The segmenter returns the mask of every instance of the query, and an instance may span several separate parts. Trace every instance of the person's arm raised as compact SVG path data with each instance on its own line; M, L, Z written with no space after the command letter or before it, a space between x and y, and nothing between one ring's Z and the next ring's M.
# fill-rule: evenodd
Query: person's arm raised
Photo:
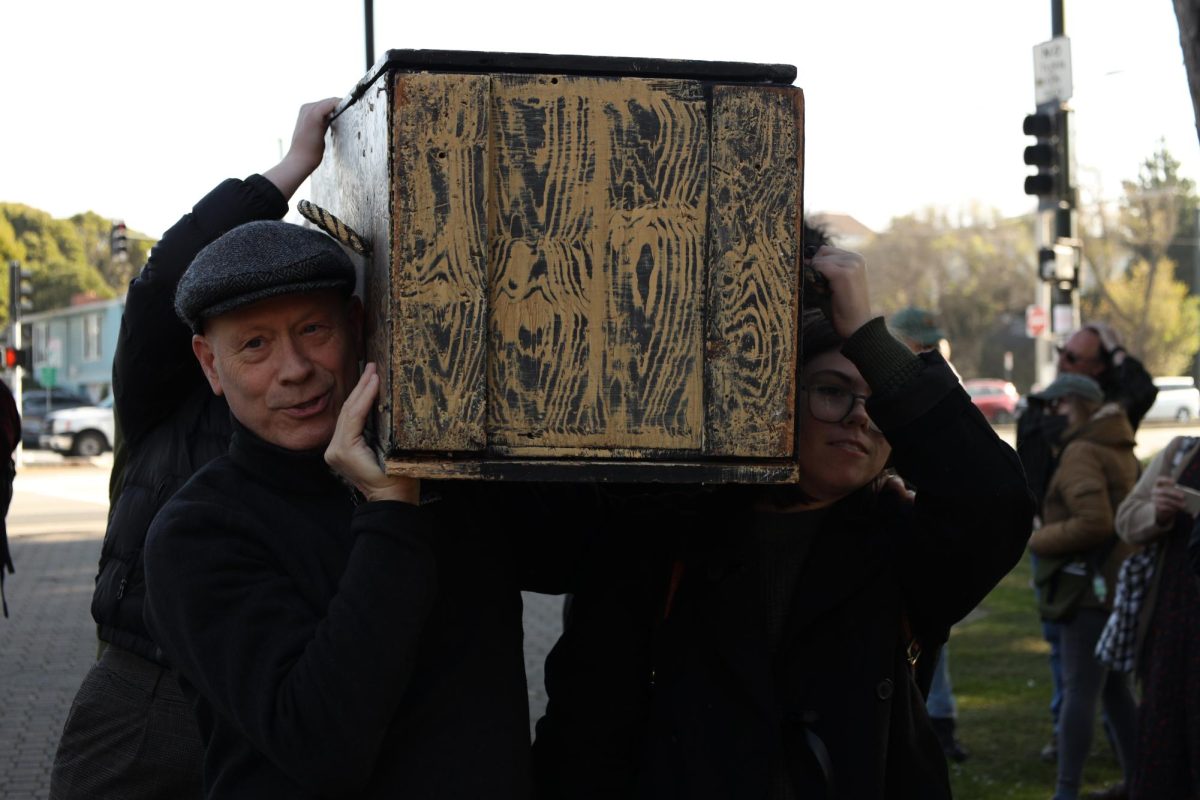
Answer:
M303 105L300 109L289 149L281 161L261 174L279 189L288 200L320 163L324 155L325 135L331 121L333 113L339 102L339 98L333 97Z

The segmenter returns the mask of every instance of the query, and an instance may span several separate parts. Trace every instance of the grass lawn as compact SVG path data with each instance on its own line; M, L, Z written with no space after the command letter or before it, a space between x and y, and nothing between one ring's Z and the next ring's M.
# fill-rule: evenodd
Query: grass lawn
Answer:
M961 765L949 765L955 800L990 800L994 798L1023 798L1047 800L1054 794L1055 765L1043 763L1037 755L1051 735L1051 720L1048 708L1052 690L1048 659L1049 646L1043 641L1030 579L1030 565L1028 555L981 604L980 609L952 632L950 642L950 672L959 709L958 737L970 751L970 758ZM1102 788L1121 779L1120 769L1099 723L1085 767L1083 793Z

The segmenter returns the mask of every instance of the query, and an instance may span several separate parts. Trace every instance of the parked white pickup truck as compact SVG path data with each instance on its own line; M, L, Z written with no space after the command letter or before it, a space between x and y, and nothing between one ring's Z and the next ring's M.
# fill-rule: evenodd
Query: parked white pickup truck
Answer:
M93 406L83 406L50 412L44 418L39 440L40 447L47 448L60 453L79 456L96 456L111 449L114 437L114 419L112 405L112 395Z

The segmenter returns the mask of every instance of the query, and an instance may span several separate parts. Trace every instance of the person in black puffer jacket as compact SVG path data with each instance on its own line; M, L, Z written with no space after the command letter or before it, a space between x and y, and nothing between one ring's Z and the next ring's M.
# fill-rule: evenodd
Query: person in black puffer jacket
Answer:
M81 684L67 718L52 771L50 796L56 800L72 798L183 798L200 796L201 743L194 716L164 658L143 622L144 579L142 550L148 528L159 509L201 466L227 451L232 429L227 403L212 392L192 352L192 333L173 310L176 286L200 249L245 221L281 219L295 190L322 160L325 133L337 98L302 106L289 151L279 164L261 175L220 183L158 241L140 275L129 286L112 375L118 435L110 493L111 505L92 605L103 652Z

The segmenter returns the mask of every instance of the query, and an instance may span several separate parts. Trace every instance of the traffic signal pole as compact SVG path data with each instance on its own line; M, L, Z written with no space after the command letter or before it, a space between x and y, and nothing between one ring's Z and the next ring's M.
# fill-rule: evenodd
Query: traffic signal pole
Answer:
M25 274L18 260L14 259L9 262L10 292L10 301L9 314L10 328L8 340L10 346L19 354L22 350L22 332L21 319L23 288ZM11 370L11 388L18 415L23 416L23 368L18 364ZM16 465L19 469L23 464L23 448L19 440L13 456Z
M1078 289L1080 268L1080 249L1077 231L1077 192L1075 184L1072 112L1067 103L1072 93L1070 45L1065 33L1063 0L1051 0L1052 39L1034 47L1036 112L1024 118L1024 133L1036 137L1036 143L1025 149L1025 164L1038 167L1038 174L1025 177L1025 192L1038 198L1036 233L1039 277L1036 305L1045 311L1050 324L1035 340L1036 382L1043 386L1053 379L1056 361L1054 346L1080 326Z

